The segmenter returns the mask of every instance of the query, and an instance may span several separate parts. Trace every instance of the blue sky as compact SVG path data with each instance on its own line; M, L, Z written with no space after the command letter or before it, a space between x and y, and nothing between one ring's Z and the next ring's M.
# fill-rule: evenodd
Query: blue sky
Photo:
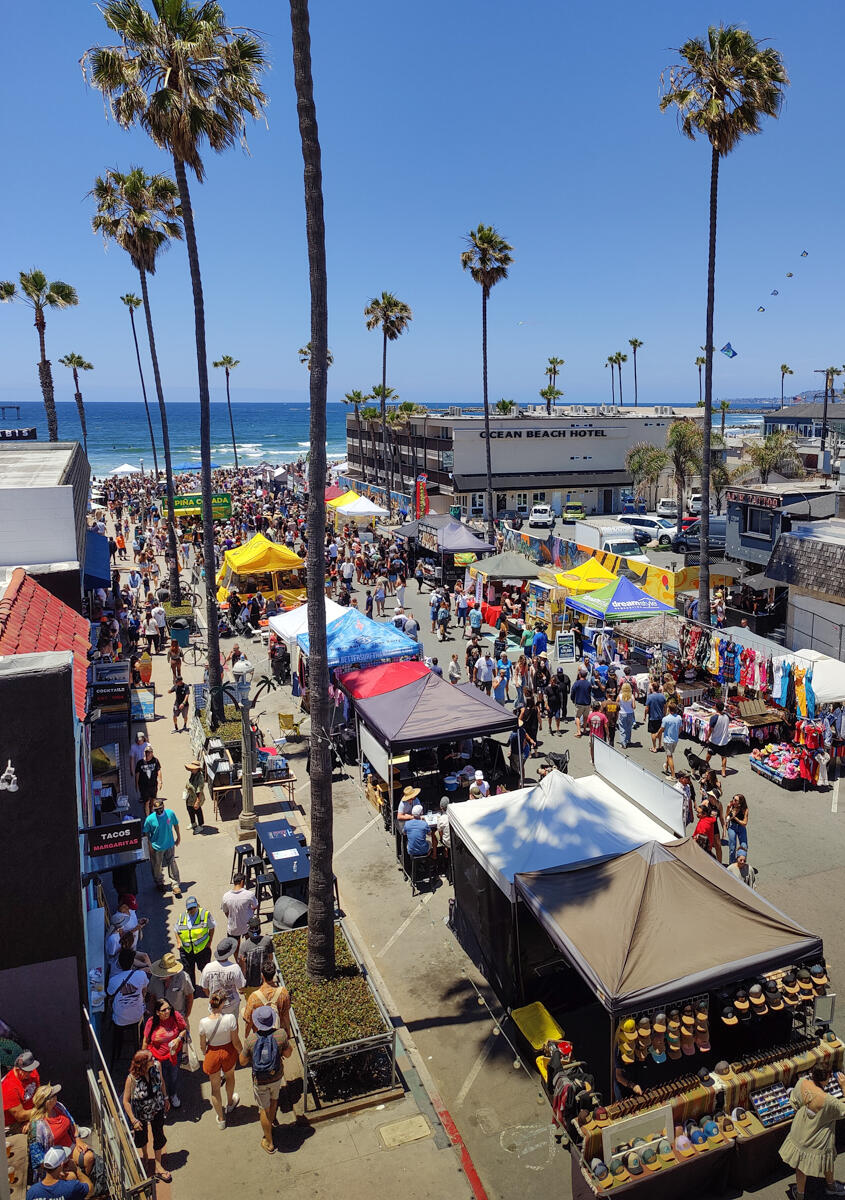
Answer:
M659 114L660 74L675 58L671 48L722 19L742 24L783 51L791 81L783 114L722 162L715 344L731 341L739 357L716 359L715 391L720 396L775 395L783 359L795 368L794 390L814 386L813 369L845 360L842 329L841 3L819 0L808 9L782 0L744 0L725 12L700 2L586 5L430 0L423 6L311 2L314 74L323 153L330 292L331 400L380 380L380 338L366 331L361 311L372 294L391 289L414 308L413 327L388 352L389 381L406 400L474 402L480 398L480 293L458 264L465 232L480 221L494 224L515 248L511 277L494 290L490 307L491 398L536 399L548 355L566 359L559 381L568 402L610 397L606 356L639 336L640 402L696 399L695 357L703 343L709 146L681 138L672 115ZM90 184L108 166L168 169L167 159L140 133L126 133L105 119L102 101L83 84L77 60L90 43L112 40L94 6L83 1L29 0L6 10L7 49L0 90L5 115L0 278L36 265L78 287L80 307L48 318L50 358L78 350L96 365L86 382L90 399L135 399L135 378L127 316L117 297L138 282L120 250L105 250L90 230ZM249 129L251 154L207 155L207 183L192 188L205 290L210 359L228 352L242 361L233 381L242 397L305 400L307 380L295 352L308 338L309 311L300 154L285 3L228 0L227 18L262 31L270 51L268 124ZM177 245L164 259L150 287L166 391L175 400L196 394L192 309L185 250ZM36 340L27 309L11 304L0 309L1 395L37 400ZM71 399L69 373L54 365L58 398ZM632 398L631 359L625 367L626 399Z

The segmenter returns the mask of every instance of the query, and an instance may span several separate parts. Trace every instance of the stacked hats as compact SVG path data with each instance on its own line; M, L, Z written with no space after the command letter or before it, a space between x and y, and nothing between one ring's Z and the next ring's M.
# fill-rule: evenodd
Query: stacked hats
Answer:
M651 1028L651 1040L650 1053L654 1063L664 1063L666 1059L666 1044L667 1018L665 1013L661 1012L655 1015Z
M705 1053L709 1052L711 1048L709 1038L709 1009L706 1001L701 1001L696 1003L695 1008L695 1035L694 1039L695 1045L700 1052Z
M740 1019L746 1018L749 1014L750 1005L748 993L745 989L739 989L736 994L733 1006Z
M829 982L828 976L825 967L822 963L818 963L810 967L811 979L814 989L816 995L824 995L826 986Z
M623 1062L629 1065L634 1063L635 1059L634 1044L637 1040L637 1026L634 1018L628 1018L622 1022L619 1028L618 1041L621 1057Z
M724 1025L729 1026L736 1026L738 1023L738 1018L735 1009L732 1005L726 1005L722 1010L721 1019Z
M793 1008L798 1006L801 1002L800 990L798 986L796 975L794 971L788 971L782 976L781 980L782 998L788 1006Z
M680 1015L681 1023L681 1049L683 1054L687 1056L692 1056L695 1052L694 1034L695 1022L694 1010L692 1004L688 1004L683 1007Z
M765 994L762 986L758 982L749 988L748 995L752 1008L752 1012L759 1016L767 1015L768 1011Z
M812 977L810 971L805 968L801 968L796 973L796 978L799 990L799 995L802 1002L810 1000L814 998L815 994Z
M775 979L768 979L764 985L764 992L766 1004L770 1012L775 1012L782 1011L784 1007L783 1000L780 989Z
M646 1016L642 1016L637 1023L637 1041L634 1047L636 1057L638 1061L644 1061L647 1059L649 1050L651 1045L652 1031L650 1019Z

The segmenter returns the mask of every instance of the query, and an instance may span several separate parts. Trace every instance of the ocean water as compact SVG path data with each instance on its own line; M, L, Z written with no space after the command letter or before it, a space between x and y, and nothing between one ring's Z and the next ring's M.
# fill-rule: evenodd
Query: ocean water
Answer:
M234 402L233 411L239 460L245 468L266 459L278 465L306 455L309 447L309 408L308 404ZM149 434L143 403L91 402L86 404L89 458L94 475L103 475L122 463L143 464L146 471L153 466ZM199 464L199 407L193 402L169 402L167 410L173 466ZM211 403L212 463L230 467L234 461L226 402ZM327 406L327 454L341 458L346 456L345 423L347 406L334 401ZM37 401L20 404L20 421L12 419L8 412L2 426L37 426L39 440L48 440L43 404ZM81 429L74 401L58 401L57 407L60 440L81 440ZM742 411L727 414L726 426L761 424L761 417ZM160 469L164 470L158 404L150 405ZM718 428L720 417L717 412L713 425Z

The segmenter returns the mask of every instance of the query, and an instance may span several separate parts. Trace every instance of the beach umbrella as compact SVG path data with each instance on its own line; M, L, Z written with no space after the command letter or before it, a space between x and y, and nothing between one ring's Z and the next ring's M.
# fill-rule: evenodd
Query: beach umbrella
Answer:
M110 476L126 476L134 474L141 473L141 467L132 465L127 463L124 463L113 469L109 473Z

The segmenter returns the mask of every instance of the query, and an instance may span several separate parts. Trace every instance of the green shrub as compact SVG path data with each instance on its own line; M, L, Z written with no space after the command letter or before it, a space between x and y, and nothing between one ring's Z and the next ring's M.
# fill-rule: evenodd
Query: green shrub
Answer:
M164 600L162 605L165 611L168 623L169 625L173 620L181 618L187 619L193 623L194 613L193 606L189 603L184 603L180 605L175 605L168 600Z
M384 1022L380 1012L349 948L340 926L335 925L336 976L329 981L316 983L309 980L306 971L308 929L299 929L273 936L279 969L290 994L293 1007L307 1050L314 1051L340 1045L384 1032Z
M241 743L242 725L240 712L235 705L224 705L224 721L217 726L216 730L210 729L208 707L198 713L201 724L207 736L214 736L220 738L224 744L235 743Z

